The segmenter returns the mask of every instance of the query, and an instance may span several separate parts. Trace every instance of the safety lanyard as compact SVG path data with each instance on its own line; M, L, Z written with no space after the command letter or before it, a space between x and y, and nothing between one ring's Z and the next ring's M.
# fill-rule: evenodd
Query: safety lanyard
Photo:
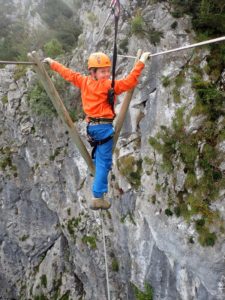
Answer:
M115 21L115 25L114 44L113 55L112 74L112 79L111 88L108 92L108 99L109 103L111 106L114 114L115 114L114 109L114 105L115 91L114 93L115 79L116 66L117 58L117 39L118 27L120 12L120 4L119 0L112 0L110 6L112 8L114 15Z
M116 70L117 54L117 41L118 25L120 13L120 2L117 0L116 0L113 9L115 20L115 26L114 43L113 58L112 75L112 83L111 87L114 88L115 84L115 74Z

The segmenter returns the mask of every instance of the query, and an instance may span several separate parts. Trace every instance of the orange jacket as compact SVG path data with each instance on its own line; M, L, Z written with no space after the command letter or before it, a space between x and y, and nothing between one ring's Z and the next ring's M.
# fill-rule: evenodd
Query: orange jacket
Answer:
M81 93L83 108L84 111L87 116L97 118L113 118L114 116L112 109L110 105L107 100L108 91L111 87L111 80L106 79L98 80L92 79L91 76L84 76L77 72L65 67L58 62L54 61L50 66L52 70L57 72L66 80L72 83L77 87L81 89ZM133 88L137 85L139 76L141 72L144 67L143 63L139 61L127 77L123 79L119 80L115 80L115 85L114 89L116 95L118 95Z

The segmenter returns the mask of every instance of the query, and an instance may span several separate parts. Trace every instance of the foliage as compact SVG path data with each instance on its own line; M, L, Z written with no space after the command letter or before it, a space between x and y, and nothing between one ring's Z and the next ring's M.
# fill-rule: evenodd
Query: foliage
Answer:
M48 300L48 299L45 295L41 294L42 295L36 295L34 296L34 300Z
M61 0L45 0L40 3L37 7L36 11L40 14L42 18L48 25L50 30L53 30L54 36L62 45L64 51L69 51L75 46L78 36L81 32L81 28L78 21L78 15L75 19L73 12L65 2ZM57 28L57 30L54 29ZM60 23L60 28L59 26Z
M186 220L190 221L192 215L202 215L204 222L203 230L197 230L199 234L199 240L202 245L207 246L212 245L216 238L215 232L213 234L208 230L212 223L216 224L220 219L216 211L211 210L211 202L216 200L220 189L225 188L225 181L219 168L220 160L219 152L216 147L216 143L218 132L216 123L209 121L205 121L201 129L197 132L187 134L184 129L184 117L183 119L184 110L180 109L177 112L172 125L172 129L162 127L161 131L156 138L150 138L149 142L155 150L161 153L163 160L162 167L167 173L171 173L175 179L176 178L174 166L175 157L179 156L185 166L186 179L184 185L185 191L177 193L177 200L174 199L173 207L166 209L165 212L168 216L172 215L172 208L176 216L183 216ZM201 178L197 179L196 174L196 164L197 160L203 174ZM209 120L213 117L214 122L215 115L220 117L209 109L208 114ZM199 144L205 143L200 151ZM220 105L216 108L220 111ZM219 99L214 98L215 102ZM208 105L206 100L205 106ZM216 94L220 98L220 94ZM221 131L225 129L222 127ZM213 95L214 93L209 93Z
M44 274L43 274L40 279L41 283L41 284L45 289L47 286L47 276Z
M160 38L163 37L163 33L159 31L158 32L155 28L149 27L149 26L142 16L140 11L138 11L136 15L131 21L131 34L133 34L140 37L146 37L152 44L156 45L160 42Z
M153 300L153 289L150 284L146 283L145 284L145 290L144 292L140 290L133 284L132 285L134 292L136 300Z
M119 271L119 263L117 259L115 258L113 258L112 263L112 271L117 272Z
M14 172L14 177L18 176L17 175L17 169L16 165L13 164L12 157L12 152L10 148L11 147L1 147L0 150L0 170L4 171L4 172L8 169L10 171Z
M89 12L87 15L88 20L93 24L94 27L97 23L98 25L98 18L93 12Z
M199 33L203 34L210 36L217 34L224 34L225 30L225 6L223 1L217 0L202 0L198 1L188 0L182 1L184 0L167 0L172 4L174 9L173 14L176 17L181 17L185 14L188 14L192 16L194 29Z
M90 248L94 250L97 249L96 240L97 239L93 236L85 235L82 237L82 242L88 245L89 245Z
M169 86L171 82L169 76L163 76L162 79L162 85L165 87Z
M145 23L143 17L139 14L138 14L132 19L131 26L131 30L132 34L139 35L143 35L145 31Z
M70 235L74 236L75 232L76 229L81 221L81 216L77 217L79 218L74 218L73 216L73 218L68 220L67 225L68 233L69 231Z
M59 300L69 300L70 292L71 291L67 291Z
M55 38L54 38L44 45L44 50L46 55L51 57L53 58L63 53L64 52L63 49L62 44Z
M160 31L155 30L157 29L152 28L150 29L148 29L148 38L152 44L156 46L156 45L160 43L160 39L163 37L163 33Z
M122 175L124 176L133 187L137 189L140 185L141 184L142 166L142 161L141 159L137 160L131 155L129 155L127 156L121 157L117 162L117 166Z
M5 16L3 16L5 12L5 8L4 3L2 8L1 6L0 15L1 23L2 25L0 33L0 56L2 60L15 59L19 57L21 58L25 58L26 56L27 51L29 42L28 36L29 36L27 27L26 26L25 21L21 19L19 20L12 20L9 15ZM3 31L2 29L3 26Z
M1 9L0 12L0 56L2 60L7 60L26 59L27 53L33 50L43 48L50 38L57 39L64 51L69 51L76 45L78 36L81 32L81 28L79 24L78 17L62 0L45 0L41 2L37 6L31 13L34 16L37 12L46 23L48 27L44 29L38 28L30 30L26 21L26 18L11 17L13 11L17 11L13 1L6 1L0 0Z
M21 65L17 65L14 72L14 77L15 81L16 81L25 76L26 74L27 69L26 66Z
M225 116L225 103L224 105L225 93L223 88L218 84L221 78L221 74L225 67L225 47L222 43L209 47L210 53L206 58L207 64L202 70L199 66L201 61L196 54L185 68L190 68L193 74L192 81L192 86L196 94L195 105L189 114L186 111L186 118L184 118L185 107L178 110L172 124L172 128L162 127L160 132L156 136L148 139L153 148L162 155L162 166L165 172L170 173L173 177L174 184L176 184L176 171L175 166L178 157L184 165L184 171L186 175L184 186L182 191L176 191L169 186L167 188L170 194L175 194L174 198L169 200L169 208L164 211L169 217L170 211L178 217L183 216L189 223L194 219L193 215L201 217L195 221L196 230L199 234L198 239L199 243L203 246L213 246L216 241L218 232L223 230L223 220L219 213L211 208L211 204L218 199L219 192L225 188L225 179L219 167L225 156L220 152L217 145L225 139L225 122L223 121ZM175 0L170 1L174 10L174 16L179 17L189 13L192 17L193 26L197 33L198 39L205 39L224 33L225 19L225 5L220 1L205 0L197 1L185 0L187 1ZM185 128L191 116L204 115L205 118L198 130L191 132L187 132ZM173 94L175 102L180 103L180 94L179 89L184 83L184 70L175 78L175 88ZM209 76L207 81L203 79L204 71ZM168 79L163 78L165 86L169 85ZM198 168L201 172L201 177L195 173Z
M165 214L168 216L172 216L173 214L173 212L168 208L166 209L165 210Z
M36 114L43 117L50 117L50 118L56 115L56 111L52 103L47 94L42 86L38 81L29 91L28 94L28 100L31 110Z
M74 122L78 120L79 118L83 118L84 117L84 113L83 113L81 101L80 96L75 99L74 95L75 94L70 92L70 83L66 81L61 77L57 74L51 71L49 72L53 75L52 76L51 78L55 86L57 91L62 99L64 100L63 102L66 108L69 113L71 118Z
M8 97L9 96L5 95L1 98L3 104L7 104L8 102Z

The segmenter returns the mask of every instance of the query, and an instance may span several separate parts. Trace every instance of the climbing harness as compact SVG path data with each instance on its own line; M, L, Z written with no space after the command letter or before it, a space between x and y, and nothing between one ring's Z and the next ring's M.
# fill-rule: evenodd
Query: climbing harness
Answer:
M120 2L117 0L115 0L111 2L115 3L114 4L113 8L115 23L114 43L113 56L112 75L112 80L111 87L108 92L108 101L112 108L112 110L115 117L114 105L115 93L114 89L115 83L116 61L117 63L117 41L118 25L120 13Z
M92 159L96 158L95 157L95 153L97 148L97 146L102 145L106 143L113 138L114 135L113 134L104 139L100 140L95 140L88 134L87 133L88 142L90 143L91 147L93 147L91 155Z
M99 118L87 117L88 124L86 129L87 131L87 139L92 148L93 147L91 155L92 159L94 159L95 153L96 150L98 145L102 145L106 143L113 138L114 134L111 135L104 139L100 140L96 140L91 137L88 133L88 126L91 124L95 125L98 124L111 124L113 121L113 119L101 118Z

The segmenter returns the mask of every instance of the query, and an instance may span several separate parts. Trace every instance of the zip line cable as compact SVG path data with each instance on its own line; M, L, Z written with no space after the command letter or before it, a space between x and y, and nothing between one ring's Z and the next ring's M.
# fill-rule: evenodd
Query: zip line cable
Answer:
M114 104L115 94L114 90L115 80L115 76L117 57L117 38L118 26L120 14L120 1L118 0L112 0L110 6L114 15L115 28L114 39L113 59L112 66L112 80L111 87L108 92L108 101L110 104L112 108L113 114L114 112ZM106 276L107 288L107 292L108 300L110 300L110 288L109 284L108 267L107 256L105 238L104 222L103 217L103 213L101 219L101 212L100 215L102 226L103 246L104 246L105 266ZM106 24L108 20L108 18L105 23Z
M176 48L169 50L159 52L151 54L150 53L150 57L152 57L166 54L174 52L176 52L184 50L201 46L218 42L225 41L225 36L217 38L208 40L201 42L188 45L182 47ZM123 57L136 59L136 56L124 55L119 55L117 56Z
M169 50L159 52L151 54L150 57L152 57L166 54L174 52L176 52L188 49L206 45L219 42L225 41L225 36L224 36L217 38L208 40L201 42L188 45L182 47L176 48ZM30 65L34 65L36 64L31 62L9 61L0 61L0 64L19 64ZM136 56L126 55L120 55L118 54L119 57L122 57L136 59Z
M99 41L102 33L110 17L114 12L114 8L117 2L116 0L112 0L110 4L110 8L111 10L108 15L98 35L98 37L95 43L97 44Z
M25 62L21 61L0 61L0 64L8 64L6 65L11 64L15 64L30 65L35 65L35 63L31 62L27 62L23 61Z
M109 284L108 267L107 254L106 247L105 238L106 240L105 235L105 231L104 227L103 214L102 215L100 211L100 217L102 229L103 246L104 250L105 266L106 278L107 288L107 292L108 300L110 300L110 288Z

